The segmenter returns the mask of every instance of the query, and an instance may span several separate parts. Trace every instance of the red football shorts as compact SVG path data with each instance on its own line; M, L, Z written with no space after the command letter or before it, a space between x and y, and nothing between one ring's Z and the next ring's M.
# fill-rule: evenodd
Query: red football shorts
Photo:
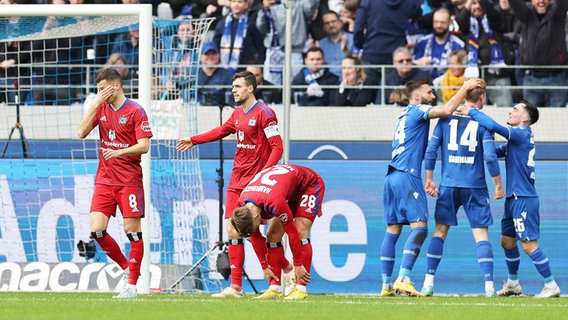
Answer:
M302 192L301 195L297 201L288 203L293 213L295 218L301 217L309 220L313 222L317 216L322 216L322 207L325 191L325 186L322 179L318 179L318 181L313 183Z
M117 205L120 210L124 218L144 217L145 202L144 201L144 189L140 186L113 186L96 184L91 205L90 212L101 212L107 216L107 217L116 216L116 211Z

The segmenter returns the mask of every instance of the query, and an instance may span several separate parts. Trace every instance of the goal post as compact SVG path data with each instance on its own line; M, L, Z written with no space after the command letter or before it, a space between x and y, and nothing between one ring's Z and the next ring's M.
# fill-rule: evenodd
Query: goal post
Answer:
M125 32L134 24L139 35L136 70L129 80L131 92L147 112L153 128L152 151L142 156L143 180L147 208L142 223L145 251L138 288L140 293L166 288L205 253L213 243L206 214L197 147L183 154L174 150L177 139L197 132L197 82L198 58L189 62L187 77L187 98L156 98L155 92L168 91L158 78L161 71L178 68L180 64L160 59L166 49L163 44L166 38L174 36L181 20L154 20L150 4L114 5L51 5L2 5L0 29L6 30L12 16L24 20L14 36L0 30L0 44L8 42L43 42L41 48L19 49L18 54L43 55L49 50L71 51L71 48L47 48L46 39L85 38ZM104 67L96 62L85 63L90 51L83 47L81 60L69 60L65 66L29 61L20 65L34 71L24 76L20 72L15 80L17 101L0 102L0 113L8 114L1 128L16 117L13 105L18 104L17 118L21 118L26 137L8 137L6 159L0 159L0 207L9 219L0 222L0 248L0 263L16 263L22 270L38 263L49 263L50 278L58 268L69 267L81 259L75 247L77 240L88 238L88 214L98 154L98 138L95 134L82 141L76 137L76 128L90 99L96 91L94 84L94 71ZM111 267L112 261L103 257L104 253L98 252L94 259L79 267L80 278L93 270L108 277L104 282L91 277L87 284L69 277L61 282L70 282L62 288L52 288L50 281L46 286L47 290L94 289L112 289L117 281L117 271ZM178 291L215 291L219 289L221 276L213 271L214 257L210 258L178 287ZM194 30L191 53L195 58L213 19L190 20ZM44 84L42 77L53 76L50 70L81 70L81 80L67 83ZM127 239L119 227L109 225L109 231L125 251L129 250ZM61 20L58 25L48 30L40 27L50 17L80 17L73 23ZM42 86L56 91L55 100L37 98L35 93L42 90ZM29 158L20 158L17 138L29 142ZM28 290L36 284L22 285L23 275L9 290ZM58 100L64 90L70 99ZM80 94L67 92L75 87ZM18 176L18 170L24 172L24 179ZM8 239L8 234L16 236L17 240ZM2 88L8 97L10 88ZM3 231L15 227L11 234ZM50 229L41 230L47 224Z

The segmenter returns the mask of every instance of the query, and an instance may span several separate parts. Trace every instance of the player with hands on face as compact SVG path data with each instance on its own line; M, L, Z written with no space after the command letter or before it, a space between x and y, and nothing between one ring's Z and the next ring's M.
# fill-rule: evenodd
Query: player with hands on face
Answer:
M78 136L82 139L86 138L95 127L99 126L100 144L100 159L95 180L95 186L90 211L90 221L91 237L95 239L105 253L124 270L121 292L113 298L133 299L137 296L136 286L140 273L140 266L144 253L144 245L142 236L141 219L144 215L145 205L142 178L141 155L148 152L152 133L146 112L139 104L125 97L122 87L122 79L120 74L114 67L102 70L97 76L96 81L98 91L89 109L79 125ZM106 231L110 218L116 215L117 205L123 217L124 230L130 242L129 258L125 257L116 241Z

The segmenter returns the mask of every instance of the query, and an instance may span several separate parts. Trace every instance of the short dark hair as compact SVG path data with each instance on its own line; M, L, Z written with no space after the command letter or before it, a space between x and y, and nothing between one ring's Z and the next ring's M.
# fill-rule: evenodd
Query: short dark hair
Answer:
M417 89L426 84L428 84L431 82L427 79L414 79L416 80L411 80L406 83L404 92L405 92L407 98L410 100L412 96L412 93Z
M521 100L519 103L524 105L525 107L525 109L528 114L531 121L531 125L537 122L539 118L539 112L537 107L533 104L532 103L525 100Z
M320 47L314 46L312 46L305 52L304 57L305 58L307 57L308 53L313 52L320 52L325 59L325 56L323 51Z
M97 84L102 81L105 80L108 82L112 82L117 81L122 84L122 77L116 68L112 67L110 67L104 69L100 71L96 78L95 83L98 83Z
M252 85L253 87L253 91L256 91L257 87L256 78L252 72L248 71L243 71L235 74L232 79L234 81L239 78L243 78L245 82L246 85L248 86Z
M323 16L330 14L335 15L335 16L339 21L340 19L340 17L338 13L332 10L328 10L326 11L325 11L320 15L321 19L322 22L323 20Z

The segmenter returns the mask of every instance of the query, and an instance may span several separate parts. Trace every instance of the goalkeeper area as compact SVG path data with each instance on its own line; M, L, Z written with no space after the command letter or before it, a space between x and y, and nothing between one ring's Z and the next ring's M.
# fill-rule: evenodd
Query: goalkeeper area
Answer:
M143 221L143 235L146 247L139 292L167 289L203 256L203 261L178 283L174 290L184 292L219 291L221 275L214 271L217 252L210 251L218 237L218 216L207 217L202 185L198 147L181 154L174 149L178 138L197 133L197 77L199 52L212 19L188 20L157 20L152 17L150 5L18 5L4 7L0 21L0 43L7 53L18 61L0 90L3 102L0 107L4 127L13 127L3 147L0 164L0 205L2 213L0 239L0 272L3 290L52 290L57 291L80 290L113 290L119 282L121 270L99 249L82 252L76 248L79 241L90 243L89 212L99 154L98 133L96 129L84 141L77 138L77 128L96 92L95 76L103 67L115 67L121 71L126 96L137 100L146 110L153 128L152 151L142 157L146 198L146 217ZM129 242L123 230L121 214L117 212L117 218L111 220L108 230L128 256ZM172 80L182 84L185 95L163 94ZM35 279L22 280L29 273Z

